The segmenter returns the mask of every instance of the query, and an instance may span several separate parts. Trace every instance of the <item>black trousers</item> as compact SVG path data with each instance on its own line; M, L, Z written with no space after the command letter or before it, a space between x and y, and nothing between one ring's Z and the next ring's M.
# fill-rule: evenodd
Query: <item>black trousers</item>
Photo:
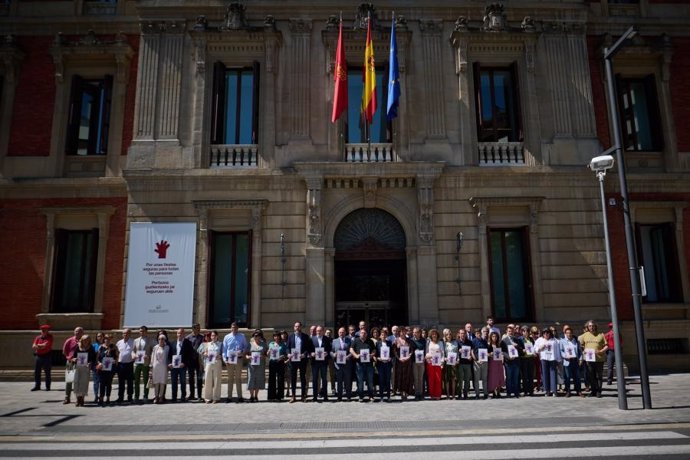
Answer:
M45 355L36 355L35 358L34 379L36 388L40 388L41 374L42 369L45 373L45 388L49 390L51 386L51 368L52 370L51 354Z
M127 395L129 400L131 400L133 396L133 381L134 377L133 368L133 362L128 363L118 363L118 400L121 401L123 400L125 391L125 383L127 387Z
M291 370L291 385L292 393L293 397L296 397L296 393L297 373L299 369L301 387L302 393L302 398L306 398L308 392L307 385L306 373L307 359L303 359L297 362L290 362Z
M193 398L195 394L195 387L197 391L197 398L202 399L203 376L203 371L198 363L194 366L187 367L187 376L189 383L189 387L190 391L189 394L190 398Z
M279 399L283 399L284 395L285 364L285 362L280 360L269 360L269 377L267 398L270 400Z
M328 361L322 361L312 360L312 380L313 396L315 400L318 396L327 397L328 385Z

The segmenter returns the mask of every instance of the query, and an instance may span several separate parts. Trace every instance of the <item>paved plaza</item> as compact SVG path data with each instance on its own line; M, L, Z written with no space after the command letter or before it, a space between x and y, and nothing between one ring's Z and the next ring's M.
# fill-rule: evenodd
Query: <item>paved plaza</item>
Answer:
M542 450L551 457L578 457L635 458L639 456L690 458L690 373L651 376L652 410L641 410L640 386L634 377L628 380L628 411L619 411L614 386L605 386L604 398L547 398L540 396L516 399L414 401L382 403L336 402L287 404L268 402L210 405L199 403L128 405L106 407L62 405L64 384L55 383L53 391L30 392L30 382L1 382L3 398L0 402L0 457L19 458L96 456L92 448L98 444L105 454L117 457L152 455L167 458L191 455L228 457L235 454L255 458L317 458L348 453L359 453L365 458L410 451L415 453L452 452L481 453L481 458L537 458Z

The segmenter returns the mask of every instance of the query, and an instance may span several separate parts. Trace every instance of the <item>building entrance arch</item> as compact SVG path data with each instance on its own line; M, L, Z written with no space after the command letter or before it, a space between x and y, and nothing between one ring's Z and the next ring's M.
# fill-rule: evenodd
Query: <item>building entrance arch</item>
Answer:
M335 309L334 316L336 326L346 326L364 320L371 326L388 325L392 322L406 324L408 318L406 240L403 227L393 215L381 209L373 208L361 208L350 213L342 219L335 231L334 238Z

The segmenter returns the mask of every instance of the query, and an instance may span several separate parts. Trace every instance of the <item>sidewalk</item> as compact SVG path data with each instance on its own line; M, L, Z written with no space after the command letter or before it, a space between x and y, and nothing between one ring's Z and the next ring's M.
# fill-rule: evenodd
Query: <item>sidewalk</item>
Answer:
M262 390L259 403L238 403L207 405L202 403L126 405L101 408L91 405L81 408L61 404L64 397L64 382L54 382L52 391L30 392L30 382L1 382L3 397L0 401L0 435L4 441L28 436L43 439L68 439L100 436L106 430L109 437L133 439L160 439L192 437L243 436L307 436L315 432L324 435L331 433L429 433L538 432L540 428L555 430L589 429L595 426L599 429L625 429L624 426L662 425L672 424L685 429L690 427L690 374L653 375L650 379L652 410L641 410L640 384L634 378L628 379L628 411L619 411L615 385L604 387L604 398L547 398L540 396L515 399L400 402L397 397L390 403L331 402L294 404L265 402L266 393ZM94 398L91 394L86 398L89 402ZM227 393L223 385L223 397Z

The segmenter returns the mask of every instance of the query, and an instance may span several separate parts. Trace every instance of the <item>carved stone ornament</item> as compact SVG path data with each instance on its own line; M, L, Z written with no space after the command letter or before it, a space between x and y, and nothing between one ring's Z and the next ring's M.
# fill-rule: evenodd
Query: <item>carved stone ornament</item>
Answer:
M366 30L368 26L368 18L370 17L372 21L372 29L374 29L377 23L376 19L376 15L375 8L372 3L363 3L358 7L356 17L354 23L354 29L362 29Z
M229 4L226 10L224 24L221 28L221 30L233 30L248 29L249 25L246 18L246 6L238 2L234 2Z
M525 32L529 33L533 33L536 32L536 27L533 19L529 16L525 16L521 24L521 29Z
M195 26L194 24L193 30L198 31L205 31L208 27L208 22L207 17L203 15L199 15L198 17L197 15Z
M276 30L276 21L274 16L272 15L267 15L264 19L264 27L265 29Z
M307 187L308 229L307 234L310 244L317 245L321 240L322 235L321 226L321 178L309 178L307 181Z
M326 23L326 29L331 30L337 29L339 25L339 21L338 16L334 15L330 15Z
M469 27L468 20L465 16L460 16L455 22L454 27L454 31L463 32L467 32Z
M507 18L504 12L504 5L496 3L488 5L485 9L484 23L483 24L482 30L490 32L500 32L507 29Z
M407 30L408 27L406 18L402 15L398 15L395 19L395 21L396 29L400 29Z

